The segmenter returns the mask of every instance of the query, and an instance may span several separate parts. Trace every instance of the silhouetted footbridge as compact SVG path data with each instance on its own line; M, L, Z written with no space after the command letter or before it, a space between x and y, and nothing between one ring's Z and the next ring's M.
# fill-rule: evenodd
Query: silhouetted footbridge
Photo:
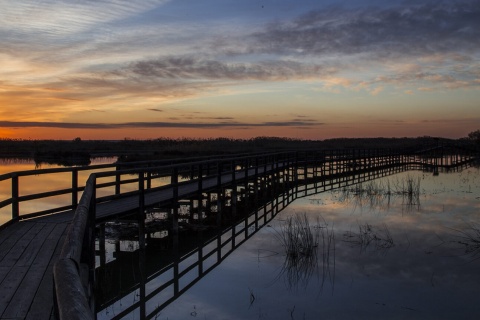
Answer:
M0 187L10 189L9 197L0 201L0 212L10 211L11 216L0 228L0 319L48 319L54 316L60 319L95 319L97 311L114 303L114 297L105 296L95 310L94 288L96 253L99 258L99 270L109 267L102 255L102 241L105 221L120 220L135 221L138 225L138 241L140 248L144 248L149 236L145 223L146 213L155 210L164 211L170 234L178 241L179 231L185 223L192 227L210 224L221 227L214 237L203 244L217 243L216 249L204 253L202 245L193 251L199 258L183 272L178 269L179 263L192 252L177 257L177 267L173 264L164 268L172 267L175 277L149 295L145 291L145 282L157 275L158 271L143 276L143 290L141 283L132 283L132 290L138 290L145 300L152 299L162 287L173 286L173 296L153 310L146 310L146 302L138 302L126 307L113 318L119 319L135 311L143 318L151 318L165 305L177 297L197 281L193 281L182 289L177 278L196 267L201 277L226 257L221 251L228 241L232 250L253 234L280 210L298 197L353 184L406 170L423 170L437 174L443 170L455 170L463 168L476 159L474 154L464 149L437 147L426 150L415 151L375 149L357 150L302 151L245 155L226 157L179 159L163 161L126 163L57 169L31 170L0 175ZM237 206L252 202L247 215L240 214ZM187 218L178 211L183 204L190 208ZM30 185L40 183L42 192L30 191ZM203 264L214 255L216 260L208 267ZM96 233L99 239L99 249L95 247ZM227 231L230 235L226 241L222 240Z

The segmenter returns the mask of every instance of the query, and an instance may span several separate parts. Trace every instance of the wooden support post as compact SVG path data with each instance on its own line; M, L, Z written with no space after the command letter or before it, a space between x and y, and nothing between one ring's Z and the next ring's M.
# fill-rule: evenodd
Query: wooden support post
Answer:
M121 175L118 173L116 173L115 178L115 194L118 195L120 194L121 190Z
M12 220L14 221L19 219L19 178L17 174L13 173L11 181L12 181L11 191L12 195Z
M201 164L199 164L198 171L198 203L197 207L198 217L199 222L201 222L203 219L202 210L203 212L203 165Z
M78 200L78 169L74 168L72 168L71 186L72 190L71 196L72 202L72 207L74 210L77 206Z
M98 241L99 243L99 249L100 265L101 267L105 267L106 263L106 258L105 231L105 223L102 223L99 227Z
M147 174L147 184L146 188L149 189L151 189L152 185L151 181L152 179L152 175L150 171L148 171Z
M139 228L139 245L141 250L144 250L145 246L145 189L144 176L144 172L140 172L139 175L138 183L139 199L139 205L137 213L137 220Z
M174 262L173 264L174 274L174 295L177 296L179 292L179 251L178 253L179 247L179 226L178 222L179 218L178 213L178 167L174 167L172 171L171 182L173 188L172 215L172 233L171 237L173 237Z
M174 167L173 170L171 178L171 182L173 189L172 208L173 206L172 213L172 231L174 235L178 234L178 222L179 218L178 213L178 205L179 207L178 200L178 167Z

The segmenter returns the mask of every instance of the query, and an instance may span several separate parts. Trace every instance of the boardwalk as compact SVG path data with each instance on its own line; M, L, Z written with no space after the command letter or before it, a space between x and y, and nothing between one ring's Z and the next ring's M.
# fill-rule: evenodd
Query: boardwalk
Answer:
M53 286L52 271L53 265L60 252L67 229L69 223L73 216L72 212L49 217L38 218L33 221L24 221L11 225L0 233L0 309L1 319L49 319L53 311Z
M54 303L52 268L59 258L74 214L72 210L61 213L15 222L2 229L0 233L0 319L46 319L53 318ZM304 183L308 180L307 160L303 162L304 167L299 167L299 162L293 162L290 154L286 163L275 157L267 161L257 155L246 161L244 156L238 164L231 159L225 162L226 167L235 168L222 171L222 166L217 162L214 173L202 178L193 178L197 172L209 172L210 163L204 168L203 163L188 173L191 179L177 184L178 172L169 174L173 182L165 186L134 193L127 191L103 198L97 196L96 217L97 221L109 219L114 216L138 212L139 207L166 204L195 195L200 190L204 192L239 181L255 180L260 176L283 170L287 173L288 179L298 179L297 175L303 175ZM363 161L359 161L360 158L340 156L327 158L323 155L314 157L314 175L318 174L323 179L371 171L384 167L406 165L412 160L399 157L398 153L377 155L373 161L363 153ZM4 205L12 203L12 212L18 211L18 189L12 189L12 198L3 201ZM147 171L138 171L137 178L131 178L131 171L124 175L139 185ZM76 194L79 189L73 182L72 199L76 204ZM110 171L110 177L114 177L121 171ZM45 197L59 192L45 192ZM33 196L24 196L24 201L28 201ZM104 185L119 186L108 182ZM193 164L184 164L185 168L190 165L193 169ZM18 181L12 185L18 186ZM259 160L264 162L259 164ZM256 163L256 167L251 164Z
M11 225L0 233L0 319L46 319L53 318L53 288L52 269L60 253L68 230L68 226L73 217L73 211L22 221ZM102 203L97 206L97 218L102 219L136 210L139 203L139 195L134 195L114 201ZM145 205L149 206L171 201L175 190L172 186L145 195ZM203 180L202 189L207 190L216 187L218 183L227 184L233 180L232 174L225 174L219 179L215 177ZM198 181L179 185L178 196L183 198L198 191ZM234 174L236 179L245 178L245 171ZM250 169L247 174L251 176L255 175L255 169ZM264 167L256 171L264 172Z

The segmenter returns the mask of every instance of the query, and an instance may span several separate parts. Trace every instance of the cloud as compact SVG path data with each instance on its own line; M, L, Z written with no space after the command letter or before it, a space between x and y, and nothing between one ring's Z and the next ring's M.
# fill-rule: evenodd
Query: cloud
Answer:
M31 1L14 1L2 6L0 13L0 30L4 28L11 28L25 34L32 33L47 36L74 34L87 30L93 30L96 26L119 20L152 9L169 1L167 0L144 0L118 1L110 0L88 1L77 1L71 0L57 1L53 0Z
M0 128L15 128L20 127L24 128L31 127L52 128L75 129L113 129L136 128L193 128L200 129L205 128L209 129L214 128L239 128L262 127L289 127L293 126L302 127L311 127L325 124L311 120L304 121L296 119L298 120L253 123L249 123L230 121L226 121L210 123L182 122L137 122L115 123L85 123L63 122L44 122L0 121Z
M370 90L370 94L374 96L378 95L378 94L384 90L384 87L380 86L378 87L376 87Z
M350 9L339 7L333 7L326 10L312 11L303 15L291 22L281 22L270 24L266 30L253 33L249 49L251 52L266 53L278 53L296 56L301 55L327 55L331 54L354 55L365 53L379 57L390 57L427 55L440 52L454 52L459 51L474 52L480 48L480 18L480 7L477 1L431 2L425 4L379 8L366 7L358 9Z
M209 60L193 56L186 56L178 57L168 56L152 60L140 61L132 64L131 67L118 73L133 77L144 77L162 79L205 80L246 80L269 81L280 81L303 78L317 77L334 73L336 69L319 65L311 64L305 64L293 61L284 60L270 61L261 61L253 63L229 62L224 62L217 60Z

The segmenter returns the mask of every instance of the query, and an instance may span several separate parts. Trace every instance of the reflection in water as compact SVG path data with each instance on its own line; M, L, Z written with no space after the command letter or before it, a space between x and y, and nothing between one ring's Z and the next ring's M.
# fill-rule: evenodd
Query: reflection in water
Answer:
M399 173L392 177L375 180L375 185L363 180L362 186L345 187L333 192L324 188L299 190L295 197L285 189L277 190L275 201L263 201L257 216L250 217L247 228L243 222L229 224L235 226L219 233L217 229L199 229L189 237L175 244L168 230L146 246L144 255L135 245L128 249L112 241L105 266L100 272L107 272L113 261L121 262L125 267L112 269L110 281L116 285L125 284L120 300L110 302L98 315L100 319L116 317L143 296L152 298L142 306L156 319L189 319L195 316L202 319L317 319L321 318L350 319L473 319L480 315L478 296L480 292L480 275L478 271L478 223L480 216L477 197L480 192L480 174L478 169L471 168L462 172L436 175L421 172ZM316 248L316 259L301 257L290 259L278 234L290 224L294 227L297 217L301 218L298 225L308 226L310 233L304 234ZM214 201L219 207L211 210L227 210L233 199L237 199L237 215L242 214L238 207L245 198L233 197L230 191L226 193L219 193L228 205ZM397 192L396 182L406 181L410 178L412 192ZM140 279L139 262L144 256L146 262L145 281ZM175 274L182 274L178 290L181 295L175 295ZM135 313L124 313L127 319L140 318L140 312ZM362 203L361 211L356 203L363 196L369 201ZM164 263L160 270L154 264L154 259ZM412 198L413 210L404 209ZM176 257L172 250L174 246L181 249ZM344 241L335 241L335 235L341 234ZM189 216L190 211L182 207L185 217ZM123 273L123 277L112 276L114 272ZM343 189L350 194L342 199ZM134 285L140 280L145 286ZM379 198L372 201L366 195ZM138 279L128 283L128 277ZM272 220L273 211L279 214ZM386 196L388 188L390 184L390 195ZM210 215L205 210L201 215ZM125 290L129 285L133 290Z
M395 245L390 232L386 224L384 224L381 226L374 226L368 223L358 224L358 232L352 231L348 231L344 233L344 241L348 243L353 247L359 247L361 252L366 252L368 248L373 248L374 251L379 252L385 254L386 250L390 249Z
M346 187L332 191L336 196L340 202L346 202L353 203L355 208L371 210L388 210L392 202L400 198L402 201L402 207L407 211L420 210L421 181L420 177L413 177L408 175L401 179L397 178L392 181L387 178L377 181L370 181L366 183L359 183L351 187Z
M333 228L329 229L325 220L318 218L315 224L311 225L306 214L298 215L288 217L280 231L276 232L277 238L282 244L284 249L285 260L277 279L284 279L288 289L291 290L298 289L298 286L306 287L310 279L320 273L319 259L321 259L322 280L321 285L322 289L326 280L334 283L335 247L335 238Z
M449 237L449 244L454 248L459 248L463 251L463 255L469 259L469 262L473 262L478 259L480 259L480 223L472 222L467 224L463 229L452 229L454 234Z

